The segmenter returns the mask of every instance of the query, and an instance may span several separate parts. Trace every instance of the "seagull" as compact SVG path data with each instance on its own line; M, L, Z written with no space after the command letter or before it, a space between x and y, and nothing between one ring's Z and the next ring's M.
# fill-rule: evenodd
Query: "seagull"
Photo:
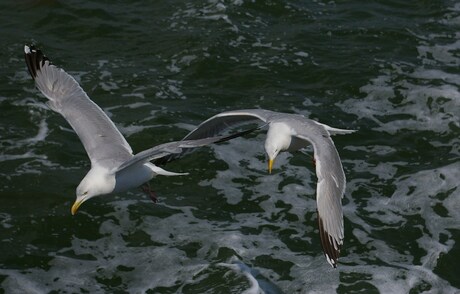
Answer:
M183 138L183 140L195 140L214 136L234 126L246 123L262 123L269 126L265 142L265 150L268 156L268 169L271 174L275 159L280 152L286 151L290 152L298 150L311 144L313 148L317 179L317 208L320 237L323 251L327 260L332 267L336 268L344 237L344 226L341 200L345 191L346 181L345 176L339 155L330 136L338 134L348 134L356 131L334 128L307 118L301 115L276 112L263 109L247 109L222 112L210 118L205 121ZM156 163L165 163L178 155L170 155L159 159Z
M130 145L102 109L90 99L74 78L63 70L52 64L42 51L33 46L24 45L24 54L29 73L35 81L35 85L48 100L47 104L50 109L62 115L71 126L81 140L91 162L91 168L76 189L76 200L71 208L72 216L76 213L81 204L90 199L97 196L123 192L142 185L157 175L172 176L186 175L189 173L178 173L167 171L151 163L150 161L174 154L182 153L186 149L199 147L228 140L240 135L211 137L195 140L184 140L162 144L143 151L134 155ZM156 201L155 194L151 194L152 200ZM147 185L148 192L153 193Z

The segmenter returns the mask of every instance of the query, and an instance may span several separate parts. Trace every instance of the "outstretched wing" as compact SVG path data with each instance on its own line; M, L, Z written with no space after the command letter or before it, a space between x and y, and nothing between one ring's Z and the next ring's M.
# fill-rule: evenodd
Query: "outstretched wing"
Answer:
M196 128L184 137L182 140L191 140L207 138L217 136L223 132L233 127L248 123L260 122L261 123L267 123L270 118L274 114L272 111L260 109L247 109L245 110L239 110L223 112L212 117L203 122ZM224 137L221 141L215 142L217 143L245 135L264 126L262 124L261 126L253 128ZM177 154L175 155L167 156L154 161L155 164L164 164L181 156L181 154Z
M130 166L141 163L145 163L157 159L174 154L178 154L182 153L186 149L190 149L204 146L222 141L223 141L227 138L223 136L219 136L215 137L210 137L202 139L193 140L175 141L159 145L145 150L135 155L130 159L118 167L115 171L116 172L120 171Z
M333 267L337 267L337 261L339 257L341 248L343 244L344 232L343 213L341 200L344 194L346 182L345 176L339 155L332 140L329 135L327 130L321 124L312 124L311 127L303 128L297 131L296 137L304 140L308 140L312 145L314 150L314 157L316 166L317 184L317 205L319 229L322 246L325 255L328 261Z
M92 101L90 99L74 78L61 69L54 66L44 54L33 46L26 45L24 49L25 60L30 74L35 81L37 87L48 100L48 106L53 110L61 114L69 123L79 137L91 161L92 165L96 164L108 168L113 168L132 157L132 150L128 143L113 123L99 106Z
M185 136L183 140L203 138L215 136L228 129L245 123L249 123L258 121L267 122L273 114L273 112L268 110L258 109L248 109L244 110L239 110L223 112L216 115L210 118L203 122L195 129Z

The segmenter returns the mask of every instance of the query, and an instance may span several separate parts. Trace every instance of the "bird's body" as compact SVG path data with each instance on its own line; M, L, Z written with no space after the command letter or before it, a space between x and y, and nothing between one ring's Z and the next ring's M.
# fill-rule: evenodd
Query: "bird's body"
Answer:
M53 65L44 54L33 46L25 45L24 50L25 59L30 74L35 81L37 87L48 100L47 104L50 108L63 116L78 135L86 151L91 162L91 168L76 189L76 200L71 210L74 215L81 204L92 197L108 194L122 192L141 185L157 175L173 176L178 175L184 175L184 173L176 173L167 171L149 162L156 159L173 154L181 153L184 148L194 148L225 140L225 137L215 137L196 140L165 143L143 151L134 155L131 147L113 123L99 106L90 99L74 78L61 69Z
M262 109L248 109L223 112L216 115L203 122L194 130L185 136L183 140L191 140L214 136L233 126L245 123L262 122L269 125L265 142L265 150L269 159L269 171L271 171L274 160L280 152L289 151L295 151L313 144L317 178L317 206L320 236L323 249L328 262L335 268L344 237L343 215L341 201L345 191L345 176L339 156L330 135L351 133L355 131L333 128L300 115L275 112Z

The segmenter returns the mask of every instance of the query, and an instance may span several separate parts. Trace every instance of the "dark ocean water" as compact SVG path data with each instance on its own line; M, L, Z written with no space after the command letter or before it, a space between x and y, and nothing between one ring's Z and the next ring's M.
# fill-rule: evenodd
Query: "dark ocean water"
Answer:
M456 293L460 292L460 191L459 187L460 169L460 4L455 1L288 1L80 1L21 1L0 1L0 293ZM156 205L139 189L87 201L75 217L70 214L76 187L90 166L80 141L62 117L47 108L27 72L23 57L24 43L36 43L55 63L77 78L90 97L108 113L136 152L167 141L177 140L206 118L227 109L262 108L304 115L334 127L359 130L354 134L334 137L348 179L344 200L345 238L338 269L331 269L322 254L318 231L315 197L316 183L310 150L278 156L274 172L268 176L263 146L264 132L194 152L167 166L168 170L191 173L181 177L159 177L150 182L160 198Z

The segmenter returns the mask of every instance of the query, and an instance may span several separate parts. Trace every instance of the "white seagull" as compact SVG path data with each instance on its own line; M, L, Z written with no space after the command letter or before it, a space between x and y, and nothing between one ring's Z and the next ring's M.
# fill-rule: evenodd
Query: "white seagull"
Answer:
M72 216L76 213L82 203L96 196L121 192L140 186L158 175L171 176L184 175L188 173L176 173L167 171L149 162L168 155L182 153L184 148L194 148L230 139L240 135L236 134L226 137L211 137L203 139L165 143L143 151L134 155L130 146L114 124L99 106L90 99L74 78L61 69L51 64L48 58L38 49L33 46L25 45L24 50L25 60L29 71L37 87L48 100L47 106L64 117L78 135L86 151L91 162L91 168L76 189L76 200L71 209ZM150 194L153 200L156 200L154 194Z
M345 192L346 180L339 155L330 136L338 134L348 134L355 131L334 128L306 118L300 115L275 112L262 109L248 109L223 112L216 115L203 122L194 130L185 136L183 140L191 140L212 137L233 126L245 123L263 122L269 126L265 143L265 150L268 156L268 168L270 173L275 159L280 152L298 150L311 144L313 148L317 179L317 195L316 195L320 237L323 250L328 262L335 268L338 260L344 237L344 226L341 200ZM154 163L162 163L178 156L172 155L160 159Z

